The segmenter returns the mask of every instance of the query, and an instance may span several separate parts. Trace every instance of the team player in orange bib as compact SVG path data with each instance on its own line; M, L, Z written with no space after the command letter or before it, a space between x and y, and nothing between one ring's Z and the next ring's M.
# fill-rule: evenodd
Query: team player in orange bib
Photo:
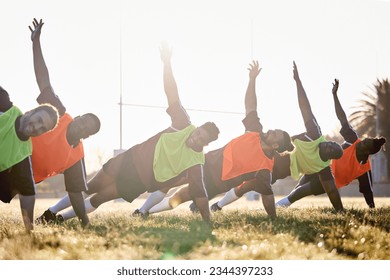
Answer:
M100 121L95 115L90 113L77 117L73 119L66 111L66 109L54 91L51 85L48 71L43 56L40 43L40 35L43 24L42 20L38 21L34 18L33 23L34 28L30 27L33 46L33 53L34 69L38 86L40 90L40 94L37 99L38 104L48 103L54 106L58 110L60 117L57 127L53 130L38 137L33 137L32 142L33 146L32 161L34 180L37 183L41 182L47 178L60 174L64 174L65 186L68 193L71 204L76 212L81 223L85 226L89 224L89 220L85 210L84 201L82 192L87 190L86 177L86 171L84 161L84 152L82 140L98 132L100 128ZM45 223L54 220L59 207L58 205L54 205L44 212L35 222Z
M276 217L273 192L271 186L271 173L274 162L273 158L275 153L282 153L287 150L291 151L294 147L287 132L278 129L269 131L264 134L262 125L257 114L256 79L261 70L257 61L253 61L248 68L249 72L249 81L245 97L245 102L246 116L243 121L246 133L230 141L228 144L221 148L207 153L205 163L205 184L209 200L218 194L226 192L245 181L253 179L255 188L261 194L264 207L268 215L272 217ZM148 209L141 207L138 211L143 214L154 213L174 208L180 204L191 200L188 187L184 186L177 191L172 196L164 198L162 202Z
M214 123L208 122L198 127L191 124L188 114L181 104L177 85L173 74L171 61L172 51L164 42L160 49L160 56L163 63L163 75L164 89L169 106L167 112L171 119L171 125L162 131L156 134L145 141L130 148L126 151L108 160L98 172L88 183L89 188L87 192L90 196L85 201L88 213L96 210L101 204L121 197L130 203L144 192L156 192L156 199L160 201L166 194L160 195L159 190L188 183L191 197L196 203L200 210L200 214L205 222L210 223L210 214L207 193L204 186L203 171L204 158L203 147L218 138L219 130ZM66 220L75 217L73 209L68 209L56 215Z
M344 150L343 156L339 159L332 161L331 168L334 175L337 188L343 187L349 184L356 179L359 181L359 192L363 194L368 207L373 208L375 207L373 191L371 168L369 156L377 153L386 142L386 138L360 138L354 129L350 126L345 113L339 101L337 93L339 85L339 81L335 79L332 90L336 114L342 126L340 132L344 139L342 146ZM319 195L325 192L319 181L318 174L314 174L309 176L297 186L293 190L289 195L277 202L277 206L282 206L286 207L298 200L309 195Z
M322 135L321 130L312 111L308 98L301 82L295 61L293 64L293 76L296 83L299 106L307 132L296 135L292 137L295 148L293 152L280 155L275 155L272 173L272 184L278 180L291 175L294 179L299 179L300 175L305 174L301 177L300 182L304 181L312 176L311 174L316 174L319 178L319 186L327 193L330 200L335 209L339 211L343 210L343 205L330 168L331 159L336 159L341 157L343 153L342 147L338 143L327 141ZM234 195L229 192L220 200L211 206L211 210L216 211L220 210L225 206L233 202L241 197L246 193L250 191L256 191L251 180L242 184L234 189Z

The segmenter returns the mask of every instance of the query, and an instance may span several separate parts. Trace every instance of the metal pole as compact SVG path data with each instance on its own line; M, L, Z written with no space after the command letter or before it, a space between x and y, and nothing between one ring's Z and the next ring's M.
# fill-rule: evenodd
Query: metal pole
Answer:
M119 103L120 109L120 146L120 150L122 150L122 104L123 106L122 101L122 12L120 8L120 44L119 48L120 58L119 64L120 68L120 99Z

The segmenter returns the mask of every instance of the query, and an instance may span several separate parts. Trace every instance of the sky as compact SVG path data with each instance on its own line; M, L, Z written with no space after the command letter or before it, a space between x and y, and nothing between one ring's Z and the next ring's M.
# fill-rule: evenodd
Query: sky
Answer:
M101 119L101 131L84 141L87 171L97 170L112 155L115 149L127 149L171 125L165 110L167 102L163 89L162 68L159 52L160 42L165 41L173 48L172 65L182 104L187 109L193 124L200 125L207 121L214 121L221 130L219 139L211 143L204 151L220 148L233 138L243 133L244 98L248 80L248 65L253 60L258 60L262 69L257 81L258 113L265 130L281 128L293 135L305 131L298 105L292 65L295 60L312 108L324 134L330 133L339 127L334 111L331 91L334 78L340 79L339 98L348 116L357 100L362 98L361 92L370 90L377 79L390 78L390 39L388 28L390 24L390 1L360 0L339 0L321 1L317 0L279 1L247 0L233 1L127 0L72 0L64 1L42 0L15 0L2 3L2 15L0 19L1 48L0 57L0 85L8 91L14 104L26 111L36 106L35 100L39 93L34 74L29 26L34 17L44 21L41 43L52 85L72 116L93 112ZM121 96L123 105L121 114L119 103Z

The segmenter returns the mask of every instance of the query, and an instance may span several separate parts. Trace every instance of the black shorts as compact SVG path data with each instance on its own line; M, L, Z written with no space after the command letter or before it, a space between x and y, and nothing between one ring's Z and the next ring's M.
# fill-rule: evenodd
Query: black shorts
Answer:
M323 187L319 178L319 174L317 173L313 174L307 175L302 176L297 187L298 187L305 184L305 183L310 182L310 187L312 195L316 195L314 196L320 195L325 193L325 191Z
M125 200L131 203L135 199L148 190L141 181L137 172L133 158L130 150L127 151L122 153L111 159L103 165L103 171L107 174L114 178L115 178L118 195Z
M0 200L5 203L9 203L16 194L20 194L26 196L31 196L35 195L35 186L31 166L31 159L32 158L28 157L6 170L0 172Z
M224 186L222 186L218 187L215 183L208 168L204 168L204 182L208 198L210 200L219 194L223 193L231 189Z
M67 192L73 192L77 193L78 192L87 191L87 183L85 166L84 162L84 158L83 158L67 169L63 172L64 176L65 186Z

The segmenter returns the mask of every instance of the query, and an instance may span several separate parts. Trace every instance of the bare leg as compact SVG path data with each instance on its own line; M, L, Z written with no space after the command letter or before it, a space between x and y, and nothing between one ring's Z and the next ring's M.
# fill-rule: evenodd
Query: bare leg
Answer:
M252 184L249 182L244 182L244 183L234 188L235 192L235 194L239 197L241 197L248 192L253 191L254 191L253 184Z
M33 228L33 219L34 213L35 199L35 195L29 196L27 196L19 195L20 204L23 221L25 227L27 232L30 232Z
M80 221L83 226L87 226L89 224L89 220L88 216L86 212L83 195L82 194L81 192L75 193L69 192L68 194L73 208L77 216L80 220Z
M197 208L198 208L203 220L207 223L211 223L210 214L208 199L207 197L203 197L201 198L195 198L193 199Z
M88 200L88 206L85 202L86 212L89 213L95 210L102 204L108 201L113 200L119 197L117 193L115 181L112 177L108 175L101 169L88 183L89 193L94 193ZM66 220L74 217L77 215L73 209L70 209L66 211L59 214Z
M371 208L375 208L374 198L373 196L373 192L371 191L367 192L364 192L363 194L366 202L370 209Z
M331 202L336 211L342 211L344 210L340 194L335 184L334 179L325 181L321 180L321 177L320 179L321 183Z
M77 194L75 192L70 198L70 192L68 195L64 196L61 200L44 212L36 221L40 223L45 223L56 220L55 214L61 211L66 209L71 206L76 207L75 212L73 210L72 212L68 211L62 212L61 216L65 213L72 213L68 216L76 215L76 211L78 213L77 215L84 225L90 222L84 211L79 207L86 207L81 205L80 198L81 197L77 198ZM88 188L87 192L83 193L83 200L85 200L90 194L94 194L100 190L105 188L105 184L111 184L115 182L114 180L101 169L88 183Z
M273 193L272 195L261 195L264 208L265 208L265 210L270 217L276 217L275 201Z
M88 189L87 193L89 194L93 194L98 192L106 188L106 186L113 184L115 184L115 179L109 175L105 173L103 169L100 169L95 176L88 181L87 186L88 184Z

